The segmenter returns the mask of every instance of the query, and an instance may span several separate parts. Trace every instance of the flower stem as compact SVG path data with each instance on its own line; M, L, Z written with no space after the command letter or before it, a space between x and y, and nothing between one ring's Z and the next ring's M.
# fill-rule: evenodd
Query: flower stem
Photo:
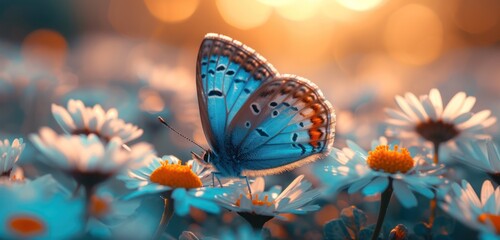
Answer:
M430 213L429 220L427 226L431 229L433 225L437 214L437 195L435 191L433 190L435 194L435 197L431 200L429 205L430 207ZM433 159L434 164L438 164L439 162L439 155L440 143L438 142L434 142L433 146L434 148L434 154Z
M493 180L495 182L499 185L500 185L500 173L488 173L488 174Z
M371 239L374 240L378 239L378 237L380 234L385 217L390 201L393 192L392 183L392 178L389 178L389 184L386 190L382 193L381 198L381 202L378 216L376 226Z
M258 214L246 212L238 212L238 214L246 220L252 227L255 231L259 231L259 233L263 229L265 224L269 221L275 217L271 216L261 215Z
M164 199L164 210L159 224L156 231L153 239L160 239L167 228L170 220L172 218L174 211L174 203L171 197L171 193L170 192L161 197Z
M84 185L85 195L85 209L86 209L84 217L84 223L87 224L88 224L89 218L90 220L92 203L91 201L92 197L93 196L95 191L95 187L90 185Z
M77 197L81 187L81 184L77 183L77 185L72 194L72 198L76 198Z
M434 142L433 145L434 154L433 159L434 164L438 164L439 162L439 154L440 146L440 142Z

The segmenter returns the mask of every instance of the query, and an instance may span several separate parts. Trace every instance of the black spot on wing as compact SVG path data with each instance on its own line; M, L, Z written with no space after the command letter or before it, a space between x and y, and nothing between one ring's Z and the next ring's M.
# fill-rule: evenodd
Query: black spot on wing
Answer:
M251 92L250 89L246 88L244 90L245 93L249 94Z
M242 79L235 79L234 82L237 83L243 83L247 81L243 79Z
M219 65L216 69L216 71L223 71L227 68L223 65Z
M231 76L235 74L235 71L233 70L228 70L225 74L229 76ZM235 81L236 83L236 80Z
M207 76L205 74L201 74L201 78L203 79Z
M223 93L219 90L212 90L211 91L210 90L208 94L209 98L210 96L221 97L223 96Z
M304 127L304 123L302 122L299 123L300 127Z
M212 69L211 68L208 72L209 74L213 76L214 74L215 76L215 71Z
M290 104L287 102L284 102L281 104L287 107L290 107Z
M278 104L275 102L270 102L269 106L272 107L276 107Z
M301 149L302 150L301 155L304 155L306 151L306 148L301 144L297 144Z
M258 134L264 137L269 137L269 136L265 131L260 128L256 128L258 129L254 129L258 132Z
M250 128L251 124L249 121L246 121L245 123L245 127L248 128Z
M260 113L260 109L258 105L254 103L255 104L251 104L251 107L254 114L256 114Z
M295 142L296 142L297 138L298 138L298 134L297 133L293 133L292 137L292 141Z
M291 107L289 108L295 111L298 111L298 108L296 107Z
M275 109L272 113L272 116L275 117L279 115L279 112L276 110Z

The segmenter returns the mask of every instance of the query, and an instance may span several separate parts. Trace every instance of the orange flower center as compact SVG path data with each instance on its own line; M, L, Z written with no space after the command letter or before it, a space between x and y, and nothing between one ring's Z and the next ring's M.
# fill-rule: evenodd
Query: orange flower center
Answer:
M152 182L167 186L174 188L195 188L202 187L202 183L199 177L192 171L191 166L187 165L182 165L180 161L176 164L176 163L171 164L166 161L162 162L161 166L156 169L151 173L150 178Z
M110 211L110 207L107 200L94 195L94 196L91 197L90 208L90 214L95 217L101 217L108 213Z
M273 202L268 200L270 198L266 195L265 195L263 200L260 200L258 194L253 194L255 195L251 198L252 200L252 205L257 206L269 206L273 205ZM236 201L235 205L239 207L240 207L242 198L243 198L243 194L240 194L240 196L238 200ZM251 197L249 196L248 196L249 198Z
M493 225L495 229L497 234L500 234L500 215L496 215L487 213L484 213L478 216L478 221L484 224L485 223L488 221Z
M10 219L9 218L8 225L10 230L14 233L23 237L34 237L41 234L45 232L46 228L44 223L36 217L27 215L21 215L19 216L15 216Z
M409 152L406 148L399 149L397 144L394 146L394 150L390 150L388 145L380 145L373 150L368 153L367 162L368 166L373 169L378 171L382 171L393 174L398 172L405 173L411 169L414 165L414 161Z

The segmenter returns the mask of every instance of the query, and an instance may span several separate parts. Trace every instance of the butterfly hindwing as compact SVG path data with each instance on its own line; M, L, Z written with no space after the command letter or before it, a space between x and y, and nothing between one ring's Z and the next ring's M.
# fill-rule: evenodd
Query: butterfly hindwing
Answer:
M228 134L226 141L234 151L244 170L245 175L265 175L292 169L305 163L313 161L328 154L333 145L335 118L334 111L329 102L325 100L316 85L305 79L292 75L281 75L263 85L246 101L228 127Z
M216 34L207 34L202 43L199 51L197 63L197 92L203 128L208 140L214 151L219 152L225 152L225 145L224 140L227 133L227 127L249 97L264 83L268 81L278 74L272 65L268 64L266 60L252 49L231 38Z

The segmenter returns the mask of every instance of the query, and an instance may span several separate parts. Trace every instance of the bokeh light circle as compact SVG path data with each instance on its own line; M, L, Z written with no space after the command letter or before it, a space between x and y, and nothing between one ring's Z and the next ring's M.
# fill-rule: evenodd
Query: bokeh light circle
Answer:
M491 29L498 23L499 17L500 5L500 1L496 0L461 0L457 6L457 9L455 10L453 15L455 23L463 30L469 33L476 34L483 33Z
M255 0L240 0L236 1L232 0L217 0L216 4L220 14L225 21L232 26L241 29L249 29L257 27L261 25L267 21L271 15L272 11L272 7Z
M287 4L277 7L276 9L279 15L286 19L294 21L303 21L311 18L316 15L319 10L321 6L321 0L290 0Z
M144 0L146 6L151 14L156 18L161 21L169 23L176 22L180 22L185 20L192 16L196 10L199 4L200 0Z
M443 36L443 26L441 21L437 15L429 8L418 4L409 4L395 11L388 19L384 34L384 40L387 50L393 58L403 63L410 65L422 65L427 64L438 58L442 50Z
M67 51L68 45L65 38L58 32L53 30L47 29L40 29L32 32L26 36L23 42L22 47L23 56L30 61L40 61L40 63L54 67L59 67L63 66L66 58Z
M366 11L371 10L381 5L386 1L384 0L337 0L337 2L341 4L343 6L349 9L357 11Z

